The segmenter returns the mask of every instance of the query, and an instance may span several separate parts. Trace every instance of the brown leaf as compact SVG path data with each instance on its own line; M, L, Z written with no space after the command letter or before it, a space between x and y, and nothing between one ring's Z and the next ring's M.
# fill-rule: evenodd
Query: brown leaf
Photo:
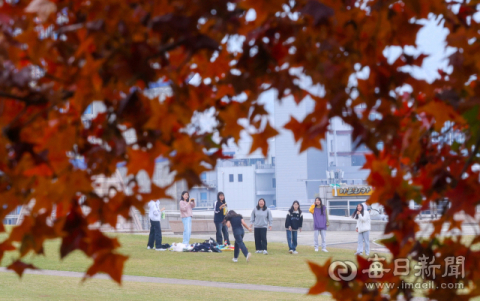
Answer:
M83 279L84 282L87 277L91 277L98 273L103 272L108 274L115 281L120 284L121 284L124 263L129 257L118 254L108 253L106 254L100 254L94 258L94 262L91 266L86 273L86 275Z
M31 269L35 270L39 269L37 268L31 264L27 264L19 260L17 260L11 264L7 267L8 270L12 270L20 277L21 277L26 269Z
M272 138L278 135L278 131L273 128L268 121L265 128L262 132L255 134L251 135L253 139L252 145L249 153L251 154L252 153L259 148L261 149L264 156L267 157L268 153L268 139Z

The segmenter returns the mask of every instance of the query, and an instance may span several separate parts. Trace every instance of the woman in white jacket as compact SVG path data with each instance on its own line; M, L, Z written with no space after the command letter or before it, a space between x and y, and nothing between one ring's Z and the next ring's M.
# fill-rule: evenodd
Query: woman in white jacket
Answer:
M363 244L365 241L365 252L366 256L369 256L370 250L369 235L371 228L371 221L369 212L367 210L366 204L358 204L356 213L354 218L357 219L357 223L356 230L358 233L358 243L357 250L355 255L359 255L363 253Z
M149 238L147 246L147 249L154 249L154 243L156 251L162 251L166 250L161 247L162 243L162 237L160 221L161 217L161 212L165 210L165 208L160 209L160 200L152 200L148 203L149 213L149 217L151 225L150 230Z

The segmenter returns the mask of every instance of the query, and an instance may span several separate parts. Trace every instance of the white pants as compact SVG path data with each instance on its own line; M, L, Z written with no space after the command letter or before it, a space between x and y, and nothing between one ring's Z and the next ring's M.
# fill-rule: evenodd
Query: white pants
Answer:
M322 240L322 246L321 244L322 249L325 249L326 247L326 230L314 230L314 244L315 248L318 248L319 244L318 242L318 238L319 234L321 234Z
M358 233L358 240L357 253L362 254L363 252L363 242L365 242L365 254L368 256L370 253L370 248L369 235L370 231L366 231L364 232Z

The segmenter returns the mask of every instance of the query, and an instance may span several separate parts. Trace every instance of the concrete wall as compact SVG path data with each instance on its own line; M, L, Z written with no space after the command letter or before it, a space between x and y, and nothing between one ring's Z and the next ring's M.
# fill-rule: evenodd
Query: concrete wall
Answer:
M193 217L192 232L203 232L214 233L215 231L212 215L210 214L201 215L195 214ZM179 213L175 212L169 213L166 214L166 219L161 221L163 231L171 231L178 234L183 233L183 225ZM330 220L330 226L328 227L328 231L350 231L354 232L356 227L356 220L350 219L344 219L340 220ZM274 217L272 228L273 231L285 231L285 217ZM386 223L385 221L372 220L371 223L372 231L384 231ZM313 231L313 219L309 218L306 218L304 213L304 218L302 230L305 231ZM250 215L243 215L246 224L250 224Z
M273 186L273 179L276 175L273 173L256 173L255 179L256 181L256 191L269 191L273 192L275 189Z
M275 139L275 161L276 193L277 207L289 207L294 199L306 199L306 190L305 183L297 180L302 179L307 179L307 152L299 154L299 145L295 143L293 135L290 131L283 129L283 126L290 121L291 116L295 117L297 120L301 120L305 117L307 108L307 101L303 101L298 107L292 98L284 98L281 103L275 100L274 116L275 114L275 126L280 133Z
M217 170L217 175L218 191L224 192L226 201L228 205L229 210L252 208L255 201L255 166L236 166L234 167L219 167ZM238 180L238 175L241 174L243 179L241 183ZM230 175L233 175L233 182L230 182Z
M323 150L313 149L307 150L307 171L308 179L315 180L323 179L327 176L325 171L328 169L328 154L325 141L322 141ZM312 182L307 183L306 193L308 194L305 197L308 204L313 203L316 194L318 194L318 188L319 182ZM302 203L304 201L302 198Z

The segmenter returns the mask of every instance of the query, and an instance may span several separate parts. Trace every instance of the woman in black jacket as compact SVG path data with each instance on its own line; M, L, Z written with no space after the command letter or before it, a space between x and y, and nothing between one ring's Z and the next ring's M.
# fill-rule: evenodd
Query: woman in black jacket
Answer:
M227 205L225 199L224 192L218 192L217 197L217 202L215 203L214 220L215 225L216 229L216 239L218 244L221 245L226 241L229 246L230 244L229 235L227 226L223 222L228 210L227 209ZM221 236L223 231L223 237Z
M297 231L301 231L303 223L303 217L299 202L295 200L292 205L286 217L285 225L287 237L287 241L289 246L289 254L299 254L296 250L297 244Z

